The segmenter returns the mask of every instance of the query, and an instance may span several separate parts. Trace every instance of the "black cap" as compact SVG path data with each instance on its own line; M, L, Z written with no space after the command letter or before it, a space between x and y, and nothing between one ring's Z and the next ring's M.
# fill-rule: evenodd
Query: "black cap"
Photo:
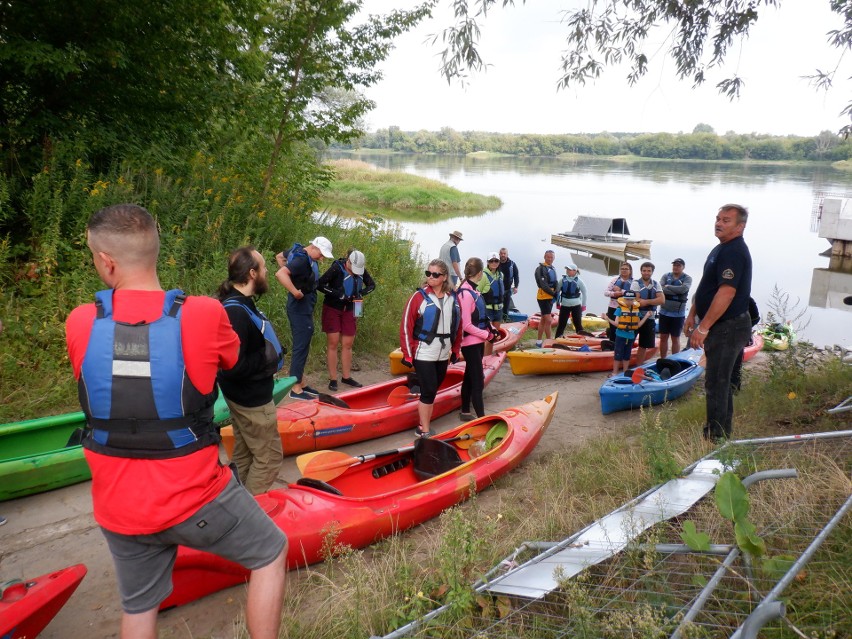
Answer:
M681 258L675 258L677 259L673 260L672 264L674 264L678 263L685 266L685 261Z

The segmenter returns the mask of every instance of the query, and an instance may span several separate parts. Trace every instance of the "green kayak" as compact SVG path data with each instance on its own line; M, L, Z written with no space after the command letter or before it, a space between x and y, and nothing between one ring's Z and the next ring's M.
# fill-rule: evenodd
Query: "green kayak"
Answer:
M92 476L85 460L82 447L69 441L77 428L85 426L85 417L82 411L0 425L0 501L26 496L88 480ZM273 395L275 403L281 401L296 381L294 377L283 377L275 380ZM230 417L229 409L221 394L214 405L214 418L217 423L227 422Z

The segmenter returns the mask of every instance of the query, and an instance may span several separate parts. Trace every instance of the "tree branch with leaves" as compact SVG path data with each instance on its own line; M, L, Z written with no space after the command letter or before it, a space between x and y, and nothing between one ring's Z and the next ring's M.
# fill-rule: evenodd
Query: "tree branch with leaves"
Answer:
M780 6L781 0L707 0L700 2L661 0L588 0L585 8L562 11L562 20L567 32L567 47L562 55L559 88L585 84L600 77L605 68L624 63L628 64L627 83L632 86L649 71L649 47L658 48L660 30L668 29L663 45L675 65L678 79L690 80L695 88L707 81L712 72L721 68L733 46L748 36L750 30L767 8ZM492 9L516 6L516 0L453 0L454 23L432 39L443 43L441 73L448 81L466 81L468 71L481 72L488 66L478 49L482 28L480 24ZM840 61L852 45L852 3L848 0L830 0L830 9L844 19L844 27L827 33L828 43L840 51L840 56L834 68L828 71L817 70L809 77L817 89L829 89L835 85ZM735 73L716 81L717 90L733 100L739 97L744 87L744 79ZM852 118L852 100L840 114ZM845 136L852 132L852 123L840 130Z

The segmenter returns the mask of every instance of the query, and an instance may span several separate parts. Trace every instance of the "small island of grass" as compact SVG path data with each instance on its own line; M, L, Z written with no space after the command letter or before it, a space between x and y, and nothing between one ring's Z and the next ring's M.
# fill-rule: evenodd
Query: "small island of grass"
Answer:
M321 195L324 201L372 207L384 209L483 212L499 208L503 202L497 197L459 191L438 181L409 174L382 169L365 162L343 159L329 162L328 166L334 171L335 177L328 189Z

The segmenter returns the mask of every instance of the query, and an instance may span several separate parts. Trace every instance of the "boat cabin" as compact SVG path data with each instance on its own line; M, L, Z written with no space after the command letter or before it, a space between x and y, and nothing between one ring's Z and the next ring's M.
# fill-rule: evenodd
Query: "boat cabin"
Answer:
M590 216L577 216L573 229L564 233L565 236L603 241L624 241L628 239L630 234L625 218L614 218Z

